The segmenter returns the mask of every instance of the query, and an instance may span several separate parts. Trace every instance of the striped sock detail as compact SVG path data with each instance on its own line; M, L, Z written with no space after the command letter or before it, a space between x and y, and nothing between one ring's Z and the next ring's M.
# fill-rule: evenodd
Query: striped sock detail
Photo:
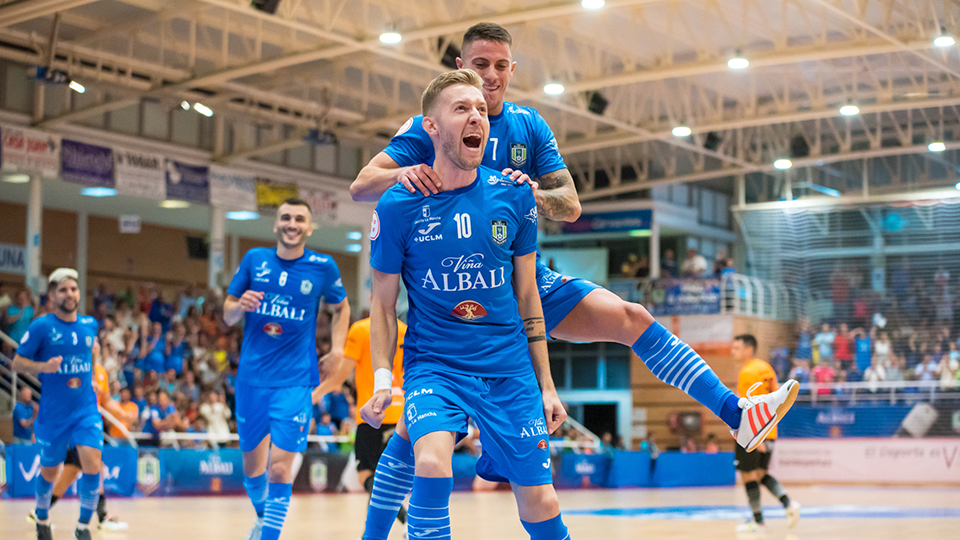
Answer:
M36 478L36 515L39 520L44 521L49 518L49 510L51 506L51 501L54 487L52 483L43 478L43 476L38 474Z
M267 474L265 473L257 477L250 477L244 476L243 484L246 492L252 503L258 517L263 518L265 503L267 497L268 485Z
M292 484L286 483L268 483L268 493L265 505L261 540L277 540L280 535L290 503L292 492Z
M413 488L415 464L411 443L395 433L390 439L377 465L374 477L374 482L367 514L363 540L387 540L393 522L397 517L403 501Z
M683 391L711 410L733 429L739 428L740 422L739 411L734 410L728 411L723 406L728 400L737 398L732 391L721 383L714 371L691 347L666 330L661 324L654 322L633 345L632 349L658 379Z
M453 488L453 478L437 478L415 477L413 484L413 491L409 505L408 516L408 537L419 540L444 540L451 539L451 534L449 508L449 501Z
M100 489L100 475L99 474L82 474L78 482L77 490L80 502L80 514L79 523L88 525L96 508L99 499Z

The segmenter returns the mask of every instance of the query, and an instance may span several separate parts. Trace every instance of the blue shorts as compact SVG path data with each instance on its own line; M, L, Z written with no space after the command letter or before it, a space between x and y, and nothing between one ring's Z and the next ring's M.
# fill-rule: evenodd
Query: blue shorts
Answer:
M538 275L538 288L541 293L541 302L545 320L546 330L548 337L553 330L574 308L589 292L602 287L587 280L562 275L552 271Z
M270 434L272 444L288 452L303 452L306 448L312 408L312 386L276 387L256 387L237 382L235 392L237 427L241 450L246 452L254 449Z
M405 423L412 444L428 433L443 431L462 433L467 432L467 417L472 418L478 426L483 453L477 465L477 474L487 480L497 482L512 482L522 486L533 486L553 483L550 462L549 437L543 412L542 396L533 371L521 376L500 378L489 378L438 371L425 371L418 373L407 373L404 384L407 389L405 407Z
M54 436L48 438L45 433L50 430L42 429L35 431L37 444L40 448L40 464L44 467L55 467L64 462L68 447L85 446L102 451L103 447L103 428L102 419L99 413L95 413L80 418ZM45 436L40 436L43 431Z

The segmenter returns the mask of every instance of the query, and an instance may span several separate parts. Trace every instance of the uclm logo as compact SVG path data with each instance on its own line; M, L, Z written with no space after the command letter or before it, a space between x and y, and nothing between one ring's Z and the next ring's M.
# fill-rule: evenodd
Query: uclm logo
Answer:
M488 314L484 307L477 302L469 300L460 303L452 310L451 314L465 321L473 321L482 318Z

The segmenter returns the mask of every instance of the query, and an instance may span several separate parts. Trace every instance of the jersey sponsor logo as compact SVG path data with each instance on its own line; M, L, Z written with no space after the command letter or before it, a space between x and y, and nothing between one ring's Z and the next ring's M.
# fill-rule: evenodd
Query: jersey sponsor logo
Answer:
M451 312L451 314L465 321L473 321L482 318L488 314L484 307L477 302L470 300L459 303Z
M420 538L426 538L434 535L440 532L440 529L423 529L425 530L411 532L412 536Z
M420 389L414 390L410 392L406 395L406 399L409 400L421 395L433 395L433 389L425 388Z
M547 148L554 151L559 151L557 141L555 137L552 137L550 141L547 144Z
M507 112L514 114L519 114L530 115L530 112L522 108L515 105L510 105L507 110Z
M442 223L438 222L433 222L428 224L425 228L419 229L418 230L419 233L423 235L429 235L432 230L437 227Z
M67 386L72 389L75 389L80 387L82 383L80 379L75 377L74 378L70 378L66 383L66 387Z
M538 443L537 448L541 450L548 450L549 445L545 439L541 439Z
M412 127L414 119L411 117L401 126L394 136L395 137L399 136L405 133Z
M518 168L526 164L527 160L527 147L525 143L511 143L510 150L510 164Z
M508 226L506 220L491 220L492 236L493 240L499 245L501 246L508 240Z
M524 217L532 223L536 225L538 220L538 211L535 205Z
M542 292L547 292L561 276L558 273L551 271L543 273L539 276L540 286Z
M433 230L441 225L441 221L433 221L429 223L423 228L416 230L420 234L414 237L413 242L418 243L440 240L443 238L442 234L430 234Z
M536 418L528 421L526 425L522 426L520 436L521 439L532 437L536 437L549 435L547 432L544 418Z
M469 255L456 257L448 257L441 262L441 266L451 272L439 272L439 281L432 269L428 269L426 275L422 278L421 287L425 289L448 292L455 292L473 290L481 290L497 288L505 284L505 270L503 266L498 269L485 269L483 262L484 256L481 252Z
M50 338L52 344L62 343L63 339L63 335L58 332L56 328L51 330Z
M20 344L22 344L26 343L29 338L29 331L26 331L23 336L20 342Z
M415 405L413 404L409 404L407 408L407 416L409 420L413 420L417 415L417 410Z
M320 255L312 254L309 258L310 263L311 262L319 262L324 263L328 261L328 258L319 256Z
M375 240L378 238L380 231L380 223L378 214L375 210L372 216L370 238L371 240Z
M428 205L424 205L421 210L422 216L424 218L429 218L430 216L430 206Z
M312 283L308 280L304 279L306 280L302 280L301 284L300 291L302 294L306 295L310 293L312 289Z
M85 339L86 346L88 347L92 347L93 342L93 338L91 336L87 336Z
M338 287L342 288L343 287L342 282L342 278L338 278L335 282L333 286Z
M256 268L256 272L253 280L259 282L268 283L270 278L265 277L271 273L271 271L268 267L267 261L263 261L261 265Z
M19 468L23 479L27 482L32 481L40 472L41 468L40 459L39 453L34 459L32 464L29 470L25 470L23 462L19 463Z
M79 374L91 372L92 368L90 361L82 356L71 356L63 359L57 374Z
M546 462L542 463L542 466L546 469L550 469L551 463L551 458L548 458Z
M510 186L516 184L516 182L502 176L492 175L486 180L489 185L493 185L498 184Z
M298 321L304 321L305 317L306 309L291 306L292 300L292 296L288 295L281 295L274 293L265 293L262 301L255 313L262 315L284 319Z
M201 475L229 476L233 474L234 465L231 461L224 462L218 455L212 455L211 457L205 460L201 460L199 464L199 470Z
M283 334L283 330L281 325L275 322L271 322L264 325L263 330L266 334L270 335L271 337L278 338Z

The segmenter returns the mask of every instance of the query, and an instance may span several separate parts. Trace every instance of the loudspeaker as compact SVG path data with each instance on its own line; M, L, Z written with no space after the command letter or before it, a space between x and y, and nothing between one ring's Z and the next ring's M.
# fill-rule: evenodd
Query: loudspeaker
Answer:
M271 14L275 14L278 8L279 4L281 0L251 0L251 7L258 10Z

